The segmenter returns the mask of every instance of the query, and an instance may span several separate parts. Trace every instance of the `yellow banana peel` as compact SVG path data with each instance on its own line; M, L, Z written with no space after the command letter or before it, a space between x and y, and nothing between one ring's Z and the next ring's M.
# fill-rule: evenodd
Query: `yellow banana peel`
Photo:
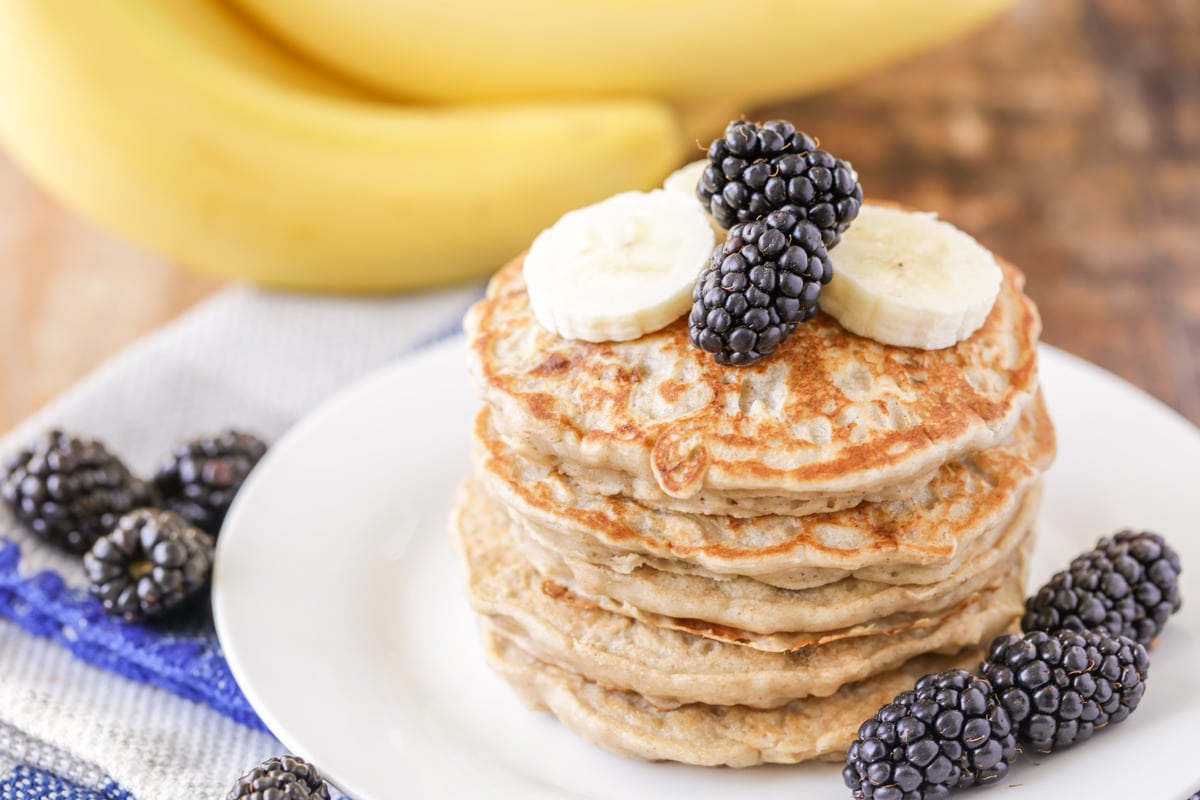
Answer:
M632 99L427 108L389 103L310 67L262 37L219 3L203 0L25 0L0 5L0 130L7 147L57 196L89 217L180 263L217 276L246 277L268 285L313 290L370 291L421 287L485 275L516 253L563 212L626 189L653 187L682 157L675 113L658 100Z
M182 265L221 277L244 277L270 286L356 292L416 288L487 275L565 212L624 190L653 188L678 164L700 156L709 138L757 104L820 88L968 29L998 12L1010 0L861 0L816 4L792 0L751 0L736 6L714 0L515 0L501 5L470 0L406 3L341 0L13 0L0 6L0 140L64 204Z
M751 106L825 89L977 27L1011 4L1011 0L592 0L437 0L433 2L379 2L375 0L233 0L239 7L313 59L387 93L440 103L641 94L690 103L736 98Z

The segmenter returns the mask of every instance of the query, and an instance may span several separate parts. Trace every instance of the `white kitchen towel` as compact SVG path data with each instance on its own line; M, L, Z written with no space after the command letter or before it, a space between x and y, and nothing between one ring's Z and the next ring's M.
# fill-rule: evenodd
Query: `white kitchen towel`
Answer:
M164 633L100 618L84 593L80 562L27 535L0 509L0 613L9 619L0 621L0 798L135 798L139 800L204 800L223 797L240 772L283 749L257 722L230 681L208 620L189 622L181 632ZM466 308L483 290L473 286L394 298L333 298L270 293L242 287L228 288L103 365L53 403L0 440L0 463L5 462L25 443L53 426L104 441L138 473L148 475L175 443L194 436L236 426L272 440L319 402L365 373L457 331Z

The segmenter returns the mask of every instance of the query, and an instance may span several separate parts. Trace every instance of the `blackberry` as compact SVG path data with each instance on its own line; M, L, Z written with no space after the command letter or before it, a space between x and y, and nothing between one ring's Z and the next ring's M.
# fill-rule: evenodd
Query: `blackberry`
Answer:
M123 617L128 621L139 621L164 616L184 605L206 585L211 573L214 551L214 539L172 512L153 509L142 509L123 516L113 530L96 541L83 560L84 571L90 583L89 592L101 602L105 612Z
M851 164L817 148L813 138L799 131L789 122L777 120L759 124L741 120L729 123L723 137L713 141L707 152L709 163L697 184L697 195L719 224L727 230L737 224L762 218L774 210L786 210L818 227L825 247L832 248L858 213L863 199L862 190Z
M1181 607L1178 579L1181 569L1180 557L1157 533L1126 530L1099 540L1096 548L1075 558L1067 570L1057 573L1027 601L1021 628L1026 631L1066 629L1083 630L1104 628L1114 635L1123 635L1147 646L1162 630L1171 615Z
M857 739L850 746L842 778L857 800L940 800L952 790L1003 778L1017 750L1008 715L1000 705L988 682L966 671L957 669L924 676L913 689L902 693L860 726Z
M59 430L51 430L15 456L8 465L0 494L18 521L40 538L76 554L86 552L99 537L111 530L123 514L154 503L153 488L132 475L126 466L100 442L70 436Z
M1038 631L999 637L993 641L982 670L1009 716L1020 741L1046 753L1089 739L1096 730L1122 721L1137 708L1144 691L1149 662L1144 646L1124 636L1115 636L1104 630L1084 631L1062 630L1051 632Z
M267 451L267 444L251 434L230 430L211 437L200 438L180 445L172 455L172 459L157 472L153 482L163 498L165 507L181 515L192 524L213 535L217 535L233 500L249 473Z
M715 249L710 266L702 273L694 289L689 324L690 339L695 346L712 354L718 364L742 366L752 364L771 354L796 326L815 315L821 286L829 281L834 273L817 227L787 211L772 211L762 220L734 225L724 243Z
M327 785L313 766L304 760L292 755L285 755L267 760L243 774L226 796L226 800L329 800L330 796Z

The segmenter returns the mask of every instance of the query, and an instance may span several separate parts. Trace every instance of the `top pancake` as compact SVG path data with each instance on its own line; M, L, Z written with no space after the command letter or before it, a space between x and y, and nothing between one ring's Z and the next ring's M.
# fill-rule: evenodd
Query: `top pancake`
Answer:
M889 346L852 334L824 313L797 328L772 357L747 368L723 367L689 343L686 317L659 331L628 342L591 343L561 338L538 325L530 309L519 258L493 277L486 296L466 316L469 367L484 398L496 411L494 424L515 449L549 455L566 463L626 473L659 489L665 498L714 499L714 503L774 496L846 504L889 488L926 479L944 462L998 443L1010 433L1037 388L1036 343L1041 324L1034 306L1022 293L1023 275L1004 261L1001 294L981 330L953 347L932 351Z

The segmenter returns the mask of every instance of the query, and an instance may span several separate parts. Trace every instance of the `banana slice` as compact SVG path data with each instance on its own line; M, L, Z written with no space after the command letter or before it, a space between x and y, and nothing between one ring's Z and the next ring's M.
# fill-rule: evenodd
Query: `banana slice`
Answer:
M1003 275L992 254L969 235L931 214L864 204L859 215L830 254L835 278L821 291L820 308L852 332L891 345L929 349L948 347L972 335L985 321L999 293Z
M666 191L679 193L690 198L697 198L697 185L709 161L705 158L687 164L673 172L664 180L663 187Z
M678 194L693 199L702 209L714 233L715 242L719 243L724 241L727 235L727 230L720 226L711 215L707 207L700 200L697 194L697 186L702 174L710 162L706 159L702 159L690 163L673 172L664 180L663 187L665 191Z
M627 191L590 206L569 212L535 239L525 259L524 272L531 307L540 325L561 336L595 342L630 340L666 326L689 310L693 288L699 274L711 257L715 240L706 216L697 199L659 189L647 193Z

